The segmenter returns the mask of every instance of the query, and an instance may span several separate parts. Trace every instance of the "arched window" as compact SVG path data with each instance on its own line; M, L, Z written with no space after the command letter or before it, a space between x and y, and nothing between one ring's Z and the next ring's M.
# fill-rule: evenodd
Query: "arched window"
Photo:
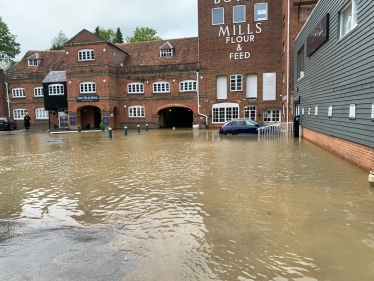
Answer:
M83 82L85 83L80 83L80 93L86 94L87 93L96 93L96 84L93 82Z
M49 119L49 114L48 110L46 110L43 108L39 108L35 109L35 116L36 116L35 118L40 120L42 119L46 120L44 119Z
M182 81L179 83L180 87L180 92L190 92L197 91L197 82L194 80L184 80L186 81Z
M25 89L23 88L14 88L16 89L12 89L12 94L13 98L24 98L25 96Z
M128 108L129 116L130 117L145 117L145 115L144 106L131 106Z
M18 120L23 120L26 114L27 110L25 109L14 109L13 112L13 119Z
M94 60L94 50L92 49L84 49L79 51L78 52L78 61L85 61Z
M232 119L240 118L239 117L239 105L236 103L221 103L217 104L214 104L212 110L213 114L212 119L213 123L223 123Z
M143 83L133 82L135 83L130 83L127 85L128 89L128 93L131 94L143 94L144 92L144 87Z
M51 84L53 85L49 85L49 93L50 97L52 95L64 95L64 85L62 84Z

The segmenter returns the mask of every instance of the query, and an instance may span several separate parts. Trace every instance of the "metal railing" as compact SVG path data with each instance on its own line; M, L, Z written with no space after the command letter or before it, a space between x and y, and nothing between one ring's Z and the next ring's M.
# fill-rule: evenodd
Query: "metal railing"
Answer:
M293 131L294 125L293 127L293 122L281 122L283 123L278 123L258 128L258 139L272 138L289 137L293 137Z

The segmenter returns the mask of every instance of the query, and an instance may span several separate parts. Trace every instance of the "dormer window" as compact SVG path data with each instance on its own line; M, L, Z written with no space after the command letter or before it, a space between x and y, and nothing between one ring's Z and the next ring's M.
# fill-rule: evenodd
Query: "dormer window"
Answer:
M160 48L160 57L162 58L173 57L174 55L174 47L168 42L167 42L162 46Z
M28 59L28 66L38 66L40 64L40 60L36 59Z
M94 50L92 49L86 49L78 51L78 61L85 61L94 60Z

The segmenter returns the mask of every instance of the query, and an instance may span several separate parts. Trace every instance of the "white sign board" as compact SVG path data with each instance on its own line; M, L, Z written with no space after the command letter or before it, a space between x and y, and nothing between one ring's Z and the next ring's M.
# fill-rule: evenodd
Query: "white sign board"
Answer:
M374 122L374 103L372 105L371 114L371 118Z
M353 119L351 120L355 119L355 110L356 104L350 104L349 119Z
M276 100L276 73L263 73L263 100Z

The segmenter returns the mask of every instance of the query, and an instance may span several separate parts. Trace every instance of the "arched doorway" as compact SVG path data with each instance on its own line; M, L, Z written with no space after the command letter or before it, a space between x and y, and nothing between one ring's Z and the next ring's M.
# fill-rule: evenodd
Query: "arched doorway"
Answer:
M83 129L96 129L100 128L101 116L101 109L95 106L85 106L80 109L81 113L81 125Z
M193 119L193 112L191 109L183 107L168 107L159 111L159 118L160 126L161 128L178 127L187 127L191 128L192 127Z

